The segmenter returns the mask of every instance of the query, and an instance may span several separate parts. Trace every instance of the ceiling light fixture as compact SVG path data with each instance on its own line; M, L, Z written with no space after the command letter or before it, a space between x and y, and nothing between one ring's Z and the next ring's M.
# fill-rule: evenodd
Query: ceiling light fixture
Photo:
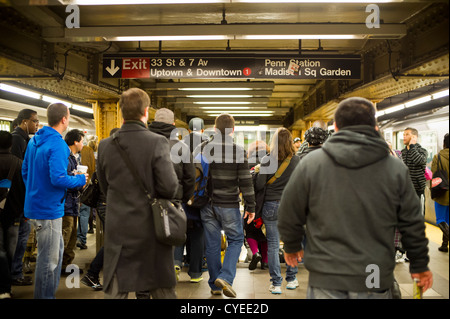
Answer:
M345 34L324 34L320 35L316 34L299 34L285 35L282 34L278 35L248 35L236 36L236 39L257 40L282 40L309 39L313 40L326 39L361 39L365 38L365 35L357 36L359 35Z
M190 35L188 36L129 36L109 37L105 37L105 41L183 41L204 40L223 40L234 39L234 36L220 35Z
M6 91L12 93L17 94L28 97L36 99L41 99L41 95L42 94L31 91L13 86L1 83L0 84L0 90Z
M191 103L195 104L201 104L205 105L214 104L230 104L243 105L252 104L252 102L245 102L241 101L231 102L211 101L198 101L194 102Z
M252 95L188 95L185 97L194 98L250 98L254 96Z
M245 91L252 90L252 88L238 87L237 87L231 88L233 87L228 88L224 87L220 88L213 87L205 88L207 87L203 88L197 87L199 88L178 88L178 90L185 91Z
M272 114L275 112L273 111L233 111L233 113L240 114L253 114L257 113L262 114ZM217 111L204 111L204 112L209 114L210 113L216 114L219 112Z
M227 113L226 112L222 113L208 114L208 116L216 117L221 115L222 114L228 114L234 117L269 117L274 115L272 114L245 114Z
M134 5L155 4L195 4L218 3L229 3L231 0L59 0L59 2L65 5L71 4L82 5Z

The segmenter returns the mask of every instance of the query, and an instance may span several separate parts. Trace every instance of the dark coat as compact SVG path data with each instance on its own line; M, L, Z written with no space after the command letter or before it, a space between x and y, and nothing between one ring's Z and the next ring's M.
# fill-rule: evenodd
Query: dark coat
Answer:
M1 149L0 154L0 180L7 178L11 166L13 162L16 162L16 169L11 182L11 187L7 197L4 209L0 215L0 222L5 226L10 225L23 217L25 194L25 186L23 181L21 172L22 160L13 155L9 152ZM0 194L4 196L1 192L6 192L6 189L0 189Z
M79 208L80 200L79 198L80 192L84 187L77 187L79 188L66 189L66 197L64 205L64 216L73 216L77 217L79 214ZM69 176L76 176L75 171L76 173L78 163L74 155L71 153L69 157L69 162L67 171Z
M172 246L161 244L156 240L151 210L146 197L123 160L111 136L100 142L98 152L98 162L97 173L101 190L106 194L106 211L104 253L104 283L105 291L109 287L112 277L116 273L120 292L126 292L152 290L158 288L172 288L176 286ZM118 132L120 144L131 160L151 195L155 197L171 199L177 191L178 181L170 157L168 140L164 137L150 132L141 121L126 121Z

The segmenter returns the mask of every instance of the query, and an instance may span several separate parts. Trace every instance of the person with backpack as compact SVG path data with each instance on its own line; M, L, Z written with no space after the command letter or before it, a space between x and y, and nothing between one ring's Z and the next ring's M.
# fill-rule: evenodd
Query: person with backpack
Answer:
M222 114L215 119L215 134L210 141L205 142L198 146L194 153L194 159L199 155L205 158L209 164L208 194L209 200L206 206L201 209L201 218L204 229L206 249L206 258L210 277L208 283L214 296L223 294L228 297L236 297L236 293L232 287L236 272L236 267L244 241L243 222L240 210L240 195L241 191L247 207L244 218L248 217L248 224L254 219L255 199L252 181L245 152L241 146L235 144L231 135L234 131L234 118L228 114ZM222 266L221 257L221 232L223 228L228 244Z
M12 142L12 134L6 131L0 131L0 299L11 298L11 285L12 281L11 274L11 263L16 247L20 221L23 217L23 212L25 193L25 186L22 179L21 169L22 165L22 160L10 153Z
M448 252L449 232L449 192L448 190L440 196L433 199L435 201L435 205L436 223L443 232L442 246L438 248L439 251L444 252ZM433 157L432 165L431 170L433 173L433 177L435 177L437 171L442 170L447 177L447 188L448 186L449 164L449 134L447 133L444 137L443 148L440 152Z
M187 146L184 142L177 139L175 134L171 134L178 131L175 126L175 119L173 111L166 108L161 108L156 111L154 120L149 126L149 131L166 137L169 141L171 149L171 157L176 174L178 178L178 189L174 199L178 200L183 204L187 203L194 194L195 174L195 167L192 159L192 155ZM188 219L192 222L189 222L186 234L187 238L185 245L177 246L174 250L174 255L175 271L178 280L181 269L184 249L186 244L191 253L191 259L189 263L189 269L188 273L191 278L191 282L200 282L203 278L201 277L202 273L203 247L203 233L202 229L198 229L192 219Z
M296 154L291 133L285 128L279 128L274 135L270 147L270 153L262 158L260 172L257 177L255 191L265 188L264 202L261 214L266 228L266 234L268 245L268 263L271 280L271 284L268 290L273 294L282 294L281 287L282 280L279 254L280 244L279 234L277 229L278 221L278 209L283 191L300 159ZM296 276L298 268L287 265L286 278L287 283L286 289L296 289L299 285ZM262 169L269 166L272 161L277 164L275 172L266 172Z

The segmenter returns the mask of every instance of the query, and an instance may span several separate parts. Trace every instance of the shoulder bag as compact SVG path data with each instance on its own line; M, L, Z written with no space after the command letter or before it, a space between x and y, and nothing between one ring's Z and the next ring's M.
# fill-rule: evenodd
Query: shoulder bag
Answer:
M433 174L431 189L431 198L434 199L438 198L444 195L449 190L448 177L448 173L443 169L441 161L440 154L438 154L437 169Z
M180 203L171 201L167 199L157 198L152 198L131 162L131 161L126 153L120 145L118 139L118 133L113 133L113 139L124 161L147 198L151 212L153 217L155 234L158 241L163 244L174 246L182 245L186 241L187 221L187 217Z

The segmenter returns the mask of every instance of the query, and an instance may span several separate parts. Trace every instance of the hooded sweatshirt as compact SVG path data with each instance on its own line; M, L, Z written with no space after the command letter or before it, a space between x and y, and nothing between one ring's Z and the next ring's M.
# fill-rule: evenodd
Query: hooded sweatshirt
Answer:
M309 283L312 287L350 291L382 291L392 287L395 262L394 235L396 227L400 230L404 247L410 260L410 272L416 273L428 270L427 264L429 260L424 221L421 211L420 203L410 179L407 167L400 161L389 154L389 149L386 143L372 127L360 125L341 129L326 141L322 148L311 153L300 161L293 173L283 193L279 209L278 227L285 251L289 253L300 251L306 226L307 243L304 256L305 267L309 270Z
M25 217L32 219L39 219L50 220L60 218L64 215L64 206L66 195L66 189L80 187L85 184L85 175L69 176L67 172L70 150L60 133L48 126L44 126L31 139L28 144L22 168L22 174L26 189L24 212Z

